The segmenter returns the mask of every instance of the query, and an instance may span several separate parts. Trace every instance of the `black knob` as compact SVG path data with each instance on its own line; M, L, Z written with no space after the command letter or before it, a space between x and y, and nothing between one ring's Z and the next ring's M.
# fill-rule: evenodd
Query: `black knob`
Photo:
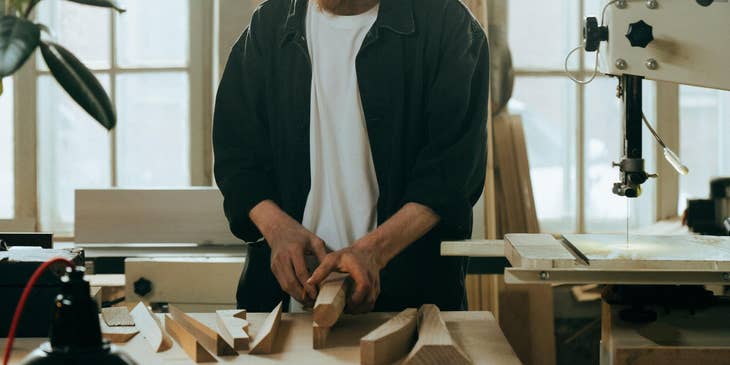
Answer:
M134 292L141 297L143 297L151 292L152 288L152 282L147 279L143 277L142 277L135 281L134 284Z
M608 41L608 27L604 26L599 26L597 18L593 17L586 18L586 24L583 30L583 34L585 42L585 50L589 52L595 52L599 47L601 41Z
M633 47L637 47L646 48L647 45L654 40L653 33L653 27L641 20L630 24L626 36Z
M696 0L696 2L700 5L704 7L710 6L714 1L715 0Z

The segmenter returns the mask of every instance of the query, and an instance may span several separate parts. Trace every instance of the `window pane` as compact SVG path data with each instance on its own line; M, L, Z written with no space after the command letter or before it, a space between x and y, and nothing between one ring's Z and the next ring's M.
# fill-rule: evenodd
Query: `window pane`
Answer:
M72 52L91 69L105 69L110 67L110 11L104 8L82 5L67 1L43 1L38 6L37 18L39 22L47 25L53 32L53 39ZM47 69L38 51L38 68Z
M73 101L51 76L40 76L38 80L38 155L39 171L38 180L40 219L41 229L58 233L69 233L73 231L74 208L74 190L82 188L102 188L110 186L110 160L111 150L109 133ZM102 85L108 88L110 78L106 75L97 75Z
M552 0L548 1L524 0L508 0L509 42L513 55L515 68L556 69L563 69L564 60L570 50L579 44L581 32L578 13L578 2L573 0ZM577 56L571 59L572 68L577 65Z
M623 103L616 96L617 79L602 77L585 86L585 146L584 150L585 224L586 232L625 232L628 203L630 211L628 224L633 228L653 223L655 217L656 181L652 179L642 185L642 195L637 199L629 199L612 194L613 183L619 182L619 169L612 166L611 162L619 162L623 153ZM643 128L643 154L647 172L652 173L656 171L655 154L656 143L646 128ZM656 125L654 109L654 100L655 88L653 82L644 81L643 104L645 114L652 124Z
M14 216L14 154L13 135L14 131L13 122L13 80L10 76L2 80L4 91L0 98L0 219L12 219Z
M120 3L128 11L117 16L119 26L117 31L118 51L118 64L123 67L146 67L186 66L188 61L189 29L189 21L188 16L189 8L188 1L172 0L127 0Z
M532 182L538 216L543 232L568 232L575 231L576 182L575 177L576 163L575 157L576 123L575 115L576 91L575 87L567 78L557 77L520 77L516 79L514 94L509 104L510 112L522 116L527 142Z
M688 175L680 177L679 214L685 210L687 199L708 198L710 181L713 177L724 176L730 176L730 92L687 86L680 86L680 156L691 171Z
M168 72L166 73L137 73L120 75L117 81L117 93L119 120L117 130L118 182L119 186L140 186L145 187L168 186L190 186L189 105L188 74L180 72Z

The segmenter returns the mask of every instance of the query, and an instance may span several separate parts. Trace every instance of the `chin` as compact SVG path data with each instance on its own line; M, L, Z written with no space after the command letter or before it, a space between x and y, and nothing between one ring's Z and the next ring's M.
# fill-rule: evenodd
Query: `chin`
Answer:
M345 2L346 4L347 0L317 0L318 3L321 8L327 11L332 12L342 7Z

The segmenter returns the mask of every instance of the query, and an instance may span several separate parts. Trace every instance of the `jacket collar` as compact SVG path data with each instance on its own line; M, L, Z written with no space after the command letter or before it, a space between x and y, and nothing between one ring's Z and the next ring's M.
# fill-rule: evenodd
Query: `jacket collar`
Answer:
M415 33L415 24L413 14L413 0L380 0L378 15L373 28L385 28L402 35L409 35ZM289 0L290 4L289 9L285 23L281 41L282 45L293 38L293 36L305 34L305 23L308 1L317 1L315 0Z

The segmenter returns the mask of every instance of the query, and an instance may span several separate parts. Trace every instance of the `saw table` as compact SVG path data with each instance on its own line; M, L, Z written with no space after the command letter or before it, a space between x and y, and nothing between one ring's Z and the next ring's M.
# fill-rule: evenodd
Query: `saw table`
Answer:
M354 316L346 315L342 316L329 335L326 348L317 350L312 349L312 315L308 313L283 313L272 354L268 355L250 355L243 351L237 356L222 356L216 358L220 363L256 365L273 364L331 365L338 364L360 364L359 339L392 317L394 313L372 313ZM520 363L501 331L493 316L488 312L442 312L442 315L453 338L477 365L516 365ZM125 344L117 345L141 365L166 364L194 364L176 341L168 351L154 353L139 333ZM10 364L17 364L31 351L47 340L39 338L21 338L16 340ZM251 336L255 336L268 313L248 313L247 319L250 323ZM212 328L216 328L215 313L205 313L190 315ZM0 338L0 348L4 348L6 340Z

